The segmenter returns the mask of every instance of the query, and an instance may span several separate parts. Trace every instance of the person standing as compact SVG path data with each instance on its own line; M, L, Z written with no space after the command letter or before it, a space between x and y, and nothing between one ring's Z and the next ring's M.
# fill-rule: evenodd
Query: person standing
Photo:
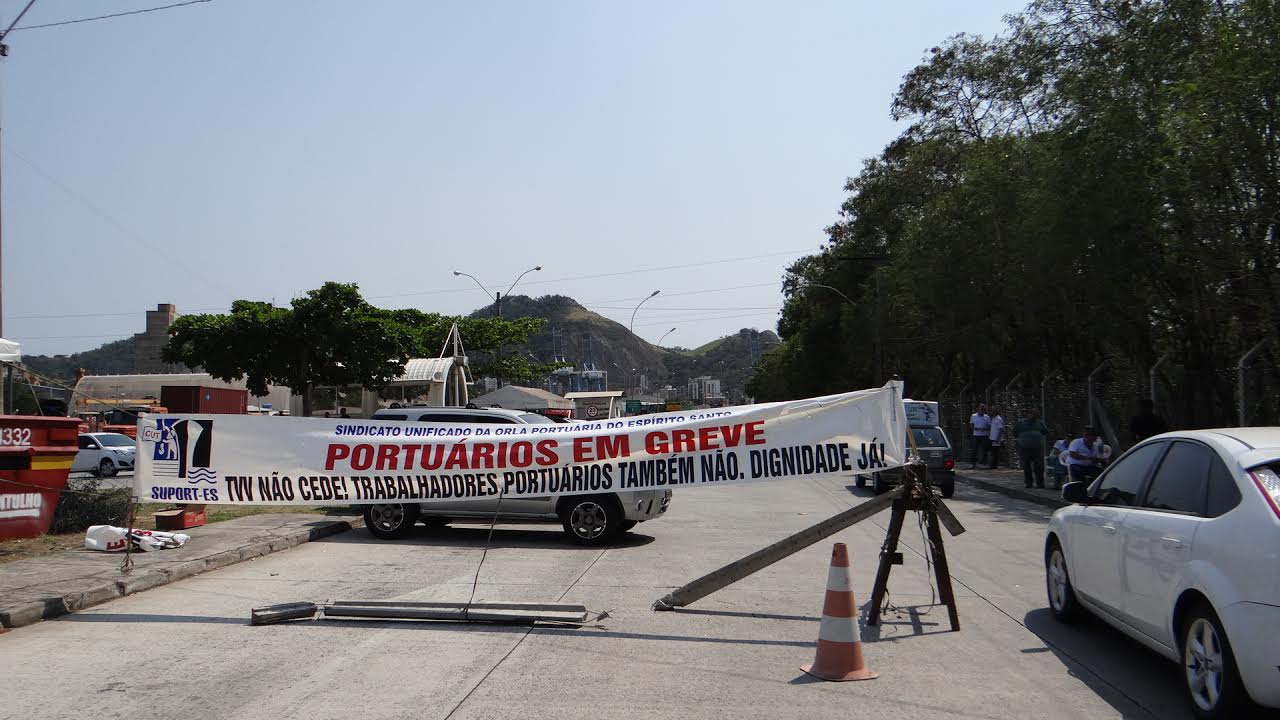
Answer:
M1067 462L1070 481L1082 481L1091 480L1097 476L1101 468L1101 447L1098 443L1098 432L1093 426L1085 426L1082 437L1072 440L1068 448L1068 457Z
M971 417L969 423L972 429L973 441L971 451L971 469L975 469L980 459L985 462L986 456L990 449L990 436L991 420L987 414L985 404L980 404L977 410Z
M1013 425L1012 433L1015 439L1019 461L1024 473L1024 483L1026 488L1033 488L1033 475L1035 487L1043 489L1045 486L1043 449L1045 440L1049 433L1047 426L1040 420L1038 411L1032 409L1025 418Z
M989 434L990 446L990 469L996 469L999 463L1001 448L1005 441L1005 420L999 410L993 408L990 415L990 419L991 425Z

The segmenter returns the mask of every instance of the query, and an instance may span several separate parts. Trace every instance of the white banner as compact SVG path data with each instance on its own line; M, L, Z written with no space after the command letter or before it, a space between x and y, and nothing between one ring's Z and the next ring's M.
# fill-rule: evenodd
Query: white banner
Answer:
M798 477L850 476L905 465L905 419L897 383L880 388L798 401L616 418L576 424L453 424L230 415L147 415L140 419L134 493L143 501L222 504L264 504L337 505L413 501L471 500L489 497L533 497L746 483Z

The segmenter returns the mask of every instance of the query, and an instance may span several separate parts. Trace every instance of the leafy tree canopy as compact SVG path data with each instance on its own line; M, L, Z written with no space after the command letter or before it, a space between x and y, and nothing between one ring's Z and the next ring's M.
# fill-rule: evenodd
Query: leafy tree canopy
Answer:
M244 380L252 393L265 396L268 385L286 385L303 397L304 414L310 414L310 387L358 385L371 390L379 389L403 373L405 365L413 357L434 357L441 352L453 322L457 321L467 352L492 353L503 345L520 343L541 327L541 321L530 317L509 321L484 318L452 318L411 309L385 309L372 306L361 296L356 285L330 282L294 300L287 309L256 301L235 300L229 314L183 315L170 327L170 340L163 352L164 361L202 368L213 376L225 380ZM497 357L476 365L475 372L499 374L516 382L534 377L544 369L518 357Z

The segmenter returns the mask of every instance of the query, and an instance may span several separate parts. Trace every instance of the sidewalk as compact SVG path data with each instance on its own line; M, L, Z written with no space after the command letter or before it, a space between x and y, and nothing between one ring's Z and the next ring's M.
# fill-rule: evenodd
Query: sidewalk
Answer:
M985 490L999 493L1012 497L1054 508L1065 507L1071 504L1061 498L1061 490L1052 490L1052 478L1046 477L1046 489L1025 488L1023 471L1002 468L993 470L983 467L973 470L957 467L957 479L962 483Z
M363 526L361 517L330 517L308 514L283 513L255 515L228 520L184 531L192 537L182 548L132 554L134 566L131 574L123 575L118 571L125 554L78 550L0 564L0 632L69 613L113 599L170 583L199 573L290 548L296 545Z

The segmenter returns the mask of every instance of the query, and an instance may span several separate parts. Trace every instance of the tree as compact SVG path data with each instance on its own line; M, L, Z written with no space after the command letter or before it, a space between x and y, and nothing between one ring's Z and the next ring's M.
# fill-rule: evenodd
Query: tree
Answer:
M376 391L400 376L411 357L434 357L443 346L453 319L412 309L389 310L373 306L362 298L356 285L329 282L292 302L289 308L274 307L269 303L235 300L229 314L184 315L176 319L170 329L170 340L163 352L164 361L202 368L214 377L225 380L244 380L254 395L266 395L268 385L286 385L303 398L303 415L311 415L311 387L356 385ZM526 318L513 321L482 319L457 319L469 350L488 352L501 343L521 342L539 328L539 320ZM508 378L532 373L530 364L504 359L503 366Z
M1008 19L1008 33L989 40L960 34L938 45L905 77L889 111L908 128L846 183L847 197L823 251L792 264L783 280L787 299L779 329L785 343L752 381L757 395L773 400L779 392L819 393L882 384L874 368L901 374L916 387L1056 371L1080 379L1104 357L1145 368L1169 352L1168 375L1180 378L1180 415L1190 427L1229 421L1234 363L1257 340L1277 337L1280 326L1280 140L1280 4L1273 0L1034 0L1027 10ZM851 301L805 287L813 283L836 287ZM856 259L873 256L888 258L874 268Z

